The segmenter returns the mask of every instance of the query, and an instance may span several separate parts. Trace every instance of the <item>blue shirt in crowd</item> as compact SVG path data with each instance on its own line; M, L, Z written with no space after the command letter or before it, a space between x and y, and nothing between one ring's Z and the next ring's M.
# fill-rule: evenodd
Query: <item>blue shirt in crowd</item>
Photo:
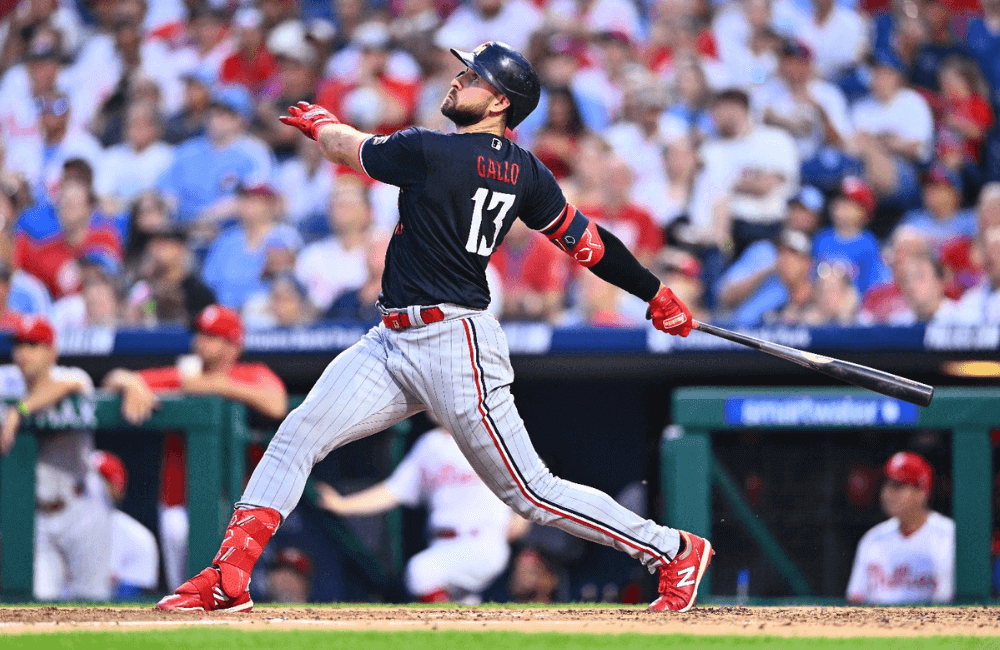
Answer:
M761 324L767 314L781 309L789 299L788 291L779 279L776 273L772 273L761 284L744 302L734 308L725 320L734 324L748 327ZM776 264L778 253L775 244L769 240L760 240L748 247L726 271L717 283L717 296L721 294L728 285L746 279L761 269L772 267Z
M891 280L891 274L881 256L878 240L871 232L864 230L854 237L842 237L832 227L818 233L814 247L814 257L817 262L840 263L846 264L858 291L863 294L869 287Z
M162 190L177 199L177 218L182 225L191 222L204 210L220 199L234 195L240 186L254 186L270 180L273 161L265 145L253 139L245 137L238 139L225 148L217 149L207 137L198 137L178 146L175 162L164 174L159 183Z
M268 251L277 248L297 249L301 243L298 233L290 226L283 224L275 227L256 249L252 249L246 238L246 230L240 225L235 225L222 232L212 244L202 269L202 279L215 293L220 304L239 310L253 293L266 291L267 285L262 276L266 265Z

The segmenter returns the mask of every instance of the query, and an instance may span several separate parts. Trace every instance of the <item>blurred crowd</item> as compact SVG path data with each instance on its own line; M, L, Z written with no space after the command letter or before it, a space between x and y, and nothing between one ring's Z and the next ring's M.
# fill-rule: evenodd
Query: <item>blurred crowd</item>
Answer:
M383 134L411 125L450 130L438 107L458 66L447 48L471 49L490 39L502 40L527 54L544 80L540 107L510 136L552 169L571 202L617 235L689 305L696 318L750 326L776 322L827 325L1000 323L1000 81L1000 0L770 0L23 0L0 23L0 324L13 313L46 314L58 328L189 323L205 306L217 303L239 311L247 328L296 327L331 318L374 322L386 246L398 219L395 189L326 162L312 142L276 118L300 99L321 104L360 129ZM502 319L543 321L556 325L632 326L643 322L646 304L580 271L556 248L518 222L492 260L492 310Z

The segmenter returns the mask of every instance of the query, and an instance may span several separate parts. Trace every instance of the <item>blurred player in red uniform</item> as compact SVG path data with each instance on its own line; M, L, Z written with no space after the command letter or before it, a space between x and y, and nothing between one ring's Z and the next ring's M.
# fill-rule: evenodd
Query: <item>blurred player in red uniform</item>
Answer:
M121 391L123 417L132 424L140 424L149 418L157 404L156 394L171 391L205 395L215 395L244 403L252 409L270 418L282 418L287 412L287 392L281 379L262 363L238 363L242 349L243 329L239 314L227 308L213 305L202 311L196 322L197 332L194 339L193 354L181 357L176 365L135 371L118 368L110 372L105 379L103 387ZM160 539L168 586L171 590L182 582L186 571L188 528L186 499L184 438L180 434L168 433L165 438L160 510Z

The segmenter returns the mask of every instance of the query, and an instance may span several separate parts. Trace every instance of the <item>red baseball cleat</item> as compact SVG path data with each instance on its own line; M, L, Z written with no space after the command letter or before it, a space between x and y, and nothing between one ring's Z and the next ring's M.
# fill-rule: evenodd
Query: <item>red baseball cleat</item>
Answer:
M680 553L669 563L659 567L659 596L648 608L654 611L665 611L686 612L694 606L696 600L698 587L714 553L709 541L684 531L678 531L684 543L684 551Z
M157 603L156 609L162 610L185 611L218 611L237 612L250 611L254 605L249 593L245 591L235 598L231 598L222 590L220 571L214 567L209 567L178 587L174 594L166 596Z

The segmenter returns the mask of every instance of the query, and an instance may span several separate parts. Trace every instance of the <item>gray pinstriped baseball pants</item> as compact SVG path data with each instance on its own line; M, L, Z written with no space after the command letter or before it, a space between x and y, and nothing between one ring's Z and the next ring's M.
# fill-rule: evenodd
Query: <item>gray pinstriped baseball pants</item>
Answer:
M313 466L334 449L384 429L420 411L428 410L449 430L474 469L494 493L520 515L535 522L555 526L581 538L620 549L652 569L675 555L679 544L678 532L636 515L600 491L552 476L536 453L509 391L513 378L506 338L497 320L491 314L444 305L445 321L398 331L391 330L380 324L330 363L303 403L286 417L252 475L238 507L272 507L286 517L298 503Z

